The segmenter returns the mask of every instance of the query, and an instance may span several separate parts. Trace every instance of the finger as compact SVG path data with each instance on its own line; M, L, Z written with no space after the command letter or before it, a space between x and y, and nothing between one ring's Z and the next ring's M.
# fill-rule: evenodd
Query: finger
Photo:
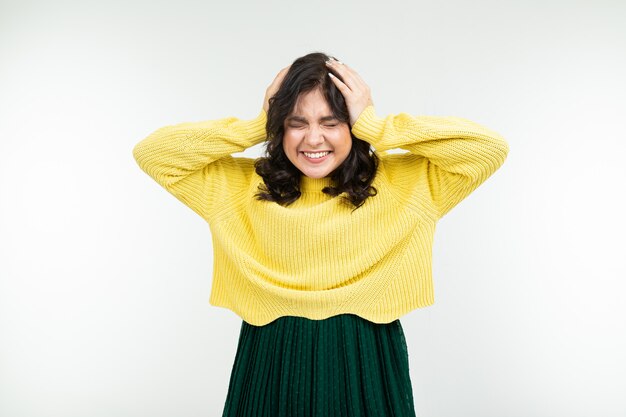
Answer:
M290 68L290 66L284 68L278 73L276 78L283 78L289 70Z
M348 67L352 72L355 77L359 80L361 81L361 83L365 84L365 82L358 72L353 69L349 67Z
M328 66L340 76L342 81L348 88L353 89L353 80L351 76L344 66L344 64L341 64L336 61L329 61Z
M288 71L290 67L291 66L287 66L279 71L276 77L276 78L280 78L284 76Z
M361 87L365 87L366 85L365 81L363 79L358 72L346 64L341 65L348 71L356 83Z
M283 68L276 76L273 82L272 83L271 88L276 89L278 89L284 79L286 75L289 70L290 66Z
M358 73L353 69L349 67L346 67L346 70L349 71L352 77L352 83L350 86L353 92L362 94L366 95L370 95L370 89L368 85Z
M361 88L365 85L364 81L362 80L354 70L345 64L334 62L330 62L329 65L338 75L342 77L343 81L352 91L357 90Z
M335 85L340 91L344 97L347 97L351 92L351 91L347 85L343 82L336 76L330 72L329 71L329 76Z

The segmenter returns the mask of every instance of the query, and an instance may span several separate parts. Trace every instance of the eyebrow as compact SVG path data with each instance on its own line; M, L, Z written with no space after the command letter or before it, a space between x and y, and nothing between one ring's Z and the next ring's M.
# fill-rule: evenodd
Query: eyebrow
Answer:
M306 123L308 122L306 118L299 116L294 115L292 116L288 116L286 119L287 122L292 121ZM319 122L323 122L327 121L338 120L337 118L331 115L329 116L320 117Z

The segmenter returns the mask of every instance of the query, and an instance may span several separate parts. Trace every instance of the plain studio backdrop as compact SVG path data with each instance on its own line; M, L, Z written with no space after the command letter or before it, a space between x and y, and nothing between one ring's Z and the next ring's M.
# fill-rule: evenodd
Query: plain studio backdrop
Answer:
M213 260L209 225L141 171L132 157L133 146L160 126L226 117L253 118L260 112L265 91L279 70L301 55L318 50L332 54L357 70L370 86L378 115L403 113L466 117L501 133L511 146L503 167L439 222L433 248L436 304L401 316L407 339L416 410L420 417L622 417L626 415L625 228L626 6L621 1L460 1L300 2L296 1L54 2L14 1L0 4L0 414L7 417L214 416L221 415L242 320L231 311L208 305ZM261 156L259 144L241 153L245 156Z

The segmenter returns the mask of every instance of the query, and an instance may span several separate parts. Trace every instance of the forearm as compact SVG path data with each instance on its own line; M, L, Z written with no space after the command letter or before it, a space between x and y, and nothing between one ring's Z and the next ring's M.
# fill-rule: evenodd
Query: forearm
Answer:
M381 152L389 149L400 148L425 157L440 168L450 173L463 175L475 181L483 180L494 172L505 162L509 149L508 144L499 134L476 123L463 118L442 116L414 116L404 113L383 117L378 117L373 106L369 106L363 112L351 130L356 136L371 143L377 151Z
M262 109L258 116L249 120L242 120L232 117L222 119L197 122L187 122L163 127L155 131L133 147L133 155L140 168L162 185L167 187L188 175L225 156L234 153L243 151L249 147L262 142L266 139L265 125L266 121L266 112Z

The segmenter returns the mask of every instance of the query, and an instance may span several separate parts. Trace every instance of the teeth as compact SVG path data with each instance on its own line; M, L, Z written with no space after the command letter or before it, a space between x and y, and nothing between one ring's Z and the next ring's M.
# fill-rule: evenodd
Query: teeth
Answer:
M307 157L315 159L323 157L330 153L330 152L309 153L304 152L304 153Z

